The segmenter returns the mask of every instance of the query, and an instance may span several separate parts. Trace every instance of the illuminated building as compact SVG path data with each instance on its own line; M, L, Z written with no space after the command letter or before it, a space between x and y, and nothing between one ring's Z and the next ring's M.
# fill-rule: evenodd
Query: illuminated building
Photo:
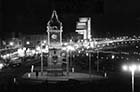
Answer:
M41 41L46 41L47 43L47 35L45 34L33 34L31 35L24 35L22 38L23 42L23 46L28 47L35 47L40 44ZM28 43L29 43L29 44L28 45Z
M78 33L83 35L83 39L86 39L91 40L91 18L89 17L84 17L86 18L82 17L84 18L79 18L79 22L77 22L76 29L77 27L76 32L78 32Z

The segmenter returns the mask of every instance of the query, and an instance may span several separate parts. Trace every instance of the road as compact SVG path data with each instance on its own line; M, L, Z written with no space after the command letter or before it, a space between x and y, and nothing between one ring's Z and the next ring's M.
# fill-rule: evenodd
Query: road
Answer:
M38 63L41 61L39 60L29 60L31 61L26 61L22 62L22 64L20 66L16 67L10 67L12 66L4 67L0 72L0 82L1 80L0 84L2 84L6 82L8 80L12 81L14 77L19 78L24 74L24 73L29 72L32 64Z

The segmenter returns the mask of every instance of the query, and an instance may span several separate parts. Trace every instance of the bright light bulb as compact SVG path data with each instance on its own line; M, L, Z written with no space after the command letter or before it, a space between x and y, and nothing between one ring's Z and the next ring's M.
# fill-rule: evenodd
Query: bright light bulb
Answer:
M112 55L112 59L116 58L114 57L116 56Z
M43 43L46 43L46 40L44 40Z
M0 64L0 68L1 70L4 66L1 62Z
M28 45L31 43L28 41L25 43Z
M128 69L127 65L123 65L122 67L124 71L127 71Z
M40 47L36 47L36 51L37 49L38 51L42 49Z
M129 68L130 71L135 71L137 67L136 65L130 65Z
M74 51L75 50L74 47L70 46L67 46L67 50L70 51Z
M15 44L12 42L8 43L12 46Z
M26 49L24 46L23 50L25 51Z
M66 50L67 48L66 47L62 47L62 50Z
M87 56L90 54L86 53L86 57Z

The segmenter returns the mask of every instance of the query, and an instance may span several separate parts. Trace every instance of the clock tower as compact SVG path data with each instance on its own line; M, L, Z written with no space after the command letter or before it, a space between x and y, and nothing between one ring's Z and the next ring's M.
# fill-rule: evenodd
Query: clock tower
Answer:
M47 75L49 75L53 76L58 75L62 76L65 69L64 70L62 66L63 64L63 58L61 54L62 52L61 47L62 49L62 23L59 21L58 16L55 10L54 10L52 14L51 18L48 23L47 26L48 39L48 43L49 51L47 61Z
M62 27L62 23L59 21L58 16L55 10L54 10L52 14L51 18L47 24L47 28L48 38L48 44L49 48L60 48L62 45L62 30L63 32Z

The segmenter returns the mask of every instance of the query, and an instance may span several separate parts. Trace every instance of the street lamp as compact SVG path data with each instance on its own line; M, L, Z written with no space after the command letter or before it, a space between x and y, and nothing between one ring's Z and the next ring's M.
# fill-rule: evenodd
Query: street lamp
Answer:
M113 56L110 58L114 59L115 57L115 55L111 55Z
M28 45L31 43L28 41L25 43Z
M132 84L132 92L134 92L134 76L136 71L139 71L140 73L140 64L125 64L127 65L123 65L122 68L124 71L130 71L131 72L132 80L131 78Z
M89 63L88 61L89 65L89 78L91 81L91 52L87 52L86 54L88 57Z
M69 45L69 46L66 47L67 52L69 53L69 59L70 67L72 67L72 56L71 58L72 52L76 49L74 47Z
M41 40L41 47L40 45L41 49L41 75L43 75L43 55L42 48L43 44Z
M69 68L70 64L69 66L70 63L72 66L71 53L71 52L75 50L76 49L72 46L68 45L68 46L62 48L62 50L66 51L68 53L67 56L67 60L68 58L67 63L67 70L66 68L67 72L67 77L69 77Z
M14 45L14 42L10 42L9 45L12 46Z
M89 74L89 78L91 81L91 77L92 71L91 72L92 67L91 60L92 56L92 52L94 51L90 50L88 52L87 50L86 56L88 56L88 60L89 70L88 68Z

